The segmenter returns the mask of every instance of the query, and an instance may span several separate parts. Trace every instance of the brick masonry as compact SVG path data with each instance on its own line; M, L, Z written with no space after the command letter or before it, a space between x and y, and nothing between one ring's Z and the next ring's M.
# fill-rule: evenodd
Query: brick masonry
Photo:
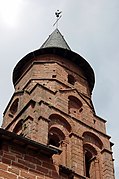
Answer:
M9 178L18 179L51 179L49 178L62 179L67 178L84 179L88 178L93 179L114 179L114 171L111 147L110 138L106 133L105 124L106 121L96 115L91 98L91 91L86 77L83 72L82 68L65 58L56 55L46 54L48 55L43 55L33 58L22 70L22 75L15 85L15 91L4 113L4 118L2 126L5 130L12 132L47 146L51 145L62 150L61 154L57 155L55 154L50 158L43 156L39 153L35 153L31 150L28 150L19 146L15 146L15 144L6 143L1 146L0 159L0 175L1 179Z
M3 179L26 179L24 178L31 179L41 179L45 178L46 179L55 178L60 179L64 179L68 178L67 175L59 173L59 167L56 162L55 164L52 159L45 156L39 154L32 150L22 147L17 144L12 144L12 145L8 143L3 143L1 148L0 151L0 178Z

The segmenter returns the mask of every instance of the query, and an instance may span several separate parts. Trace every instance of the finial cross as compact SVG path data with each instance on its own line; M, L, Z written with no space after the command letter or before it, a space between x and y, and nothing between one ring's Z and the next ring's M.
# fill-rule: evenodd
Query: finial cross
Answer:
M55 26L55 24L57 29L58 27L58 22L61 17L62 17L61 13L63 12L58 10L55 12L56 18L57 18L55 23L52 25Z

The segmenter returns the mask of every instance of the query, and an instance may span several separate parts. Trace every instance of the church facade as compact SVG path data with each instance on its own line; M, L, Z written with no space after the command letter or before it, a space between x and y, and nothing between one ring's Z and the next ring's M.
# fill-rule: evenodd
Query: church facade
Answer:
M95 81L94 71L93 70L87 61L78 54L72 51L62 35L58 29L55 29L54 31L43 44L40 49L30 53L20 60L14 69L13 74L13 82L15 91L5 110L4 114L2 127L0 131L1 146L0 147L0 179L53 179L114 179L114 170L112 152L112 144L110 141L110 137L106 133L105 120L96 115L91 96Z

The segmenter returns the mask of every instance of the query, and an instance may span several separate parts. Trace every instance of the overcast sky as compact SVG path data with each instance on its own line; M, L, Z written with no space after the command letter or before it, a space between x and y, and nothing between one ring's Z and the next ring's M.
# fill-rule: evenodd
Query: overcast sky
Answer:
M63 15L59 23L59 29L65 38L72 50L78 53L86 59L91 65L95 72L96 81L92 97L97 115L107 120L107 134L112 136L111 141L115 144L113 148L115 163L116 179L119 178L119 115L119 41L119 0L0 0L0 87L0 111L1 125L2 121L2 115L5 108L14 91L12 80L12 71L17 62L24 56L33 50L38 49L54 29L53 25L55 21L54 12L58 9L63 10Z

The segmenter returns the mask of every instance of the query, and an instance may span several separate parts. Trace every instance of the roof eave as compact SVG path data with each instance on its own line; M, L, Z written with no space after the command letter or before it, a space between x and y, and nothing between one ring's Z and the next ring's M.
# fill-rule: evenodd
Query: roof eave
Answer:
M15 86L17 82L21 75L22 71L21 69L25 66L27 66L33 58L37 57L41 55L48 54L53 54L58 55L62 57L67 58L69 60L70 60L81 68L84 72L86 77L89 84L90 89L92 92L94 85L95 81L94 72L93 70L87 61L82 57L78 54L70 50L62 48L56 47L47 47L49 48L44 48L36 50L30 53L20 60L14 69L13 74L13 83Z

